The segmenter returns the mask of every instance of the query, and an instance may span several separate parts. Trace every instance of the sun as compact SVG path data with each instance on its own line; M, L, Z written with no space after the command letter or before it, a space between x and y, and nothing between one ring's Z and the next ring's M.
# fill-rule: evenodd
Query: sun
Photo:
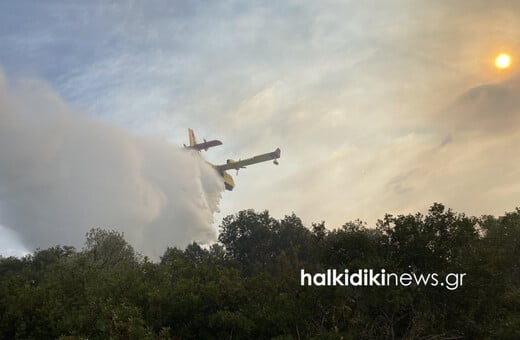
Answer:
M511 64L511 57L507 54L503 53L503 54L498 55L495 60L495 66L500 69L504 69L508 68Z

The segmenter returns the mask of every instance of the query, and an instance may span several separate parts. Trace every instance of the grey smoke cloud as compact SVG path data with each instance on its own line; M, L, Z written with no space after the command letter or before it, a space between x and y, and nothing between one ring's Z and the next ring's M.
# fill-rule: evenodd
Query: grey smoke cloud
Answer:
M195 153L185 151L162 140L132 134L117 127L73 111L45 84L36 80L17 81L16 88L8 86L4 75L0 71L0 225L16 232L28 249L43 248L59 244L82 246L86 232L93 227L109 228L124 232L126 239L139 251L156 258L161 255L166 246L183 246L192 241L207 242L215 239L217 230L212 226L213 214L217 211L223 184L217 173Z
M323 137L319 139L307 137L314 143L306 145L302 154L316 156L317 160L303 164L289 176L273 180L266 175L254 184L259 189L268 185L277 188L277 199L292 205L295 212L309 224L322 216L330 227L339 227L344 222L358 218L373 224L386 213L392 214L425 212L433 202L442 202L452 209L472 215L492 214L498 215L517 207L520 194L519 172L520 154L517 149L520 144L520 133L517 127L520 122L520 77L517 75L502 81L471 86L459 95L443 98L446 103L441 111L426 107L418 115L415 128L395 134L391 128L380 133L387 139L376 146L365 147L345 132L345 139L354 140L356 144L330 145L329 149L320 154L309 152L312 147L335 140L341 142L340 138ZM284 149L294 148L285 153L282 166L298 161L295 156L294 143ZM249 169L242 176L241 181L257 169ZM367 123L367 135L374 127ZM402 126L400 120L395 120L396 127ZM284 210L280 209L276 213L283 214Z
M520 75L518 74L509 79L496 83L485 84L473 87L461 95L436 118L443 124L444 129L454 134L467 132L489 135L506 135L516 132L520 117Z
M421 143L415 143L414 147L416 151L410 161L404 164L403 169L387 183L388 193L387 202L394 203L398 211L410 212L433 201L442 202L453 208L471 214L501 214L517 206L520 193L518 164L520 164L520 155L517 150L520 140L520 134L517 127L520 122L520 100L518 94L520 90L520 75L517 74L503 81L473 86L458 96L444 109L430 116L433 133Z

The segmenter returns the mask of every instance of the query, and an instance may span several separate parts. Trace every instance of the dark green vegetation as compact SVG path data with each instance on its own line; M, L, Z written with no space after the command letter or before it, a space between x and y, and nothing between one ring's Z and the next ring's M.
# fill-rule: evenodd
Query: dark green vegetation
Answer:
M340 230L328 231L321 222L307 229L295 214L276 221L265 212L242 211L223 220L218 243L205 250L195 243L182 250L169 247L157 264L138 255L119 233L95 229L88 234L85 248L81 252L69 247L56 247L38 251L22 259L0 258L0 337L7 339L87 338L92 339L158 338L163 339L270 339L344 339L371 338L394 339L520 338L520 209L499 218L488 216L477 218L456 214L435 203L427 215L387 216L373 229L358 221L345 224ZM344 269L371 268L399 272L437 273L465 272L464 286L452 291L439 287L412 286L408 287L300 287L300 268L312 273L331 268Z

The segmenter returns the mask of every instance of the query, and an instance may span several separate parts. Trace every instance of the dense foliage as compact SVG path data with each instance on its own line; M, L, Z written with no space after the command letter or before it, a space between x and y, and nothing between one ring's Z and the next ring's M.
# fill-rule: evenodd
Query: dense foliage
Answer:
M88 233L85 248L80 251L64 246L41 250L23 258L0 258L0 339L88 338L93 339L251 339L350 339L365 338L395 339L520 338L520 209L499 218L488 216L476 218L454 213L435 203L426 215L387 216L373 229L358 221L347 223L341 229L329 231L322 222L306 228L295 214L280 220L273 219L268 212L242 211L223 220L218 243L206 248L192 243L186 249L168 248L158 264L138 255L118 232L93 229ZM348 269L352 272L360 268L412 273L467 273L462 286L455 290L438 287L415 285L407 287L318 287L300 286L300 268L312 274L329 268Z

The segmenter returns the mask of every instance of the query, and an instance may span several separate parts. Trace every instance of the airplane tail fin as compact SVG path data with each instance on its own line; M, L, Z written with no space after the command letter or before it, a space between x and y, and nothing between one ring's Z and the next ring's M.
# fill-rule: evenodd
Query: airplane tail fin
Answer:
M197 144L194 132L191 128L188 129L189 135L189 142L191 147L195 146Z

